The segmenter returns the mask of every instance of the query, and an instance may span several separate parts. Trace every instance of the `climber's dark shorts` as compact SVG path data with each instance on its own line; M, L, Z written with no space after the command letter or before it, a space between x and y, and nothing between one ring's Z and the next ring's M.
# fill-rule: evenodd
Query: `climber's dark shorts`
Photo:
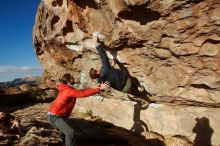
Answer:
M131 78L128 77L128 78L122 91L122 92L127 93L129 93L131 90L132 82Z

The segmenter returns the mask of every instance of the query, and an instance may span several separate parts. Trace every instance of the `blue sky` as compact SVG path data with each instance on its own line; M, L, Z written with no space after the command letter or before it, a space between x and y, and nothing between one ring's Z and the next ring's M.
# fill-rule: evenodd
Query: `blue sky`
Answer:
M5 81L12 80L15 78L30 76L40 75L42 71L41 66L38 61L36 55L34 51L32 39L32 32L34 24L36 12L37 12L37 8L41 0L2 0L0 6L0 21L1 19L0 26L0 82Z

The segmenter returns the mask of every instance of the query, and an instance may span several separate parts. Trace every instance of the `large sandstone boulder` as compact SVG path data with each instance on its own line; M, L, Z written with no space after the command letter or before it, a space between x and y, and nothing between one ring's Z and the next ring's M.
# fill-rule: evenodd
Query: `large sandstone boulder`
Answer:
M110 59L117 58L122 65L124 65L132 76L150 93L154 95L153 100L160 102L164 102L175 103L180 100L182 105L191 107L194 106L195 110L192 110L193 116L186 122L195 121L196 116L200 118L199 114L204 112L196 110L201 107L205 110L210 110L215 107L215 113L210 112L209 116L213 118L214 123L219 120L215 120L214 115L219 113L218 106L220 102L220 66L219 62L220 54L220 1L216 0L157 0L153 1L147 0L92 0L88 1L84 0L41 0L37 13L33 33L34 47L39 60L44 69L44 78L49 87L55 87L60 76L67 72L72 74L81 88L93 86L94 84L88 76L88 72L91 67L100 66L100 58L95 49L91 39L91 34L95 31L102 33L105 37L104 44ZM182 124L177 131L171 134L184 134L181 130L184 126L192 129L192 125ZM188 113L179 111L184 116L180 118L188 117ZM170 109L166 108L162 110L168 115ZM185 135L193 139L188 130ZM163 117L158 116L159 120L163 121ZM170 134L169 132L161 132L165 135ZM119 95L113 93L113 98ZM158 132L155 127L151 130ZM215 137L215 143L219 144ZM219 131L214 130L214 134ZM122 95L123 98L128 95ZM158 122L153 120L154 123Z
M179 104L169 104L153 103L149 104L137 99L131 101L127 98L123 98L123 101L119 98L104 98L104 100L102 96L95 96L84 99L78 100L75 111L87 113L86 112L90 111L93 116L98 116L102 118L102 120L112 123L117 126L122 127L129 130L146 137L146 139L153 139L152 138L163 139L152 133L156 133L165 137L165 142L167 146L180 145L191 146L192 141L195 145L202 146L215 145L219 145L220 143L219 137L220 133L219 127L220 117L219 118L220 109L219 107L215 108L209 108L207 104L205 107L191 106L182 106L185 104L179 100ZM182 140L181 137L186 137Z
M164 1L134 0L109 0L105 1L99 0L94 1L74 0L42 0L37 13L36 18L33 35L35 50L39 60L44 69L44 76L48 85L54 87L57 82L59 77L66 72L73 74L78 83L82 74L86 74L85 81L89 86L92 82L88 77L88 71L91 67L96 66L101 62L91 41L91 34L95 31L102 33L106 38L104 43L109 50L108 54L110 58L116 58L128 69L129 73L137 79L150 93L162 96L170 96L183 98L212 103L219 102L220 76L219 77L220 68L219 61L220 37L219 33L220 15L219 2L215 0L172 1L168 0Z

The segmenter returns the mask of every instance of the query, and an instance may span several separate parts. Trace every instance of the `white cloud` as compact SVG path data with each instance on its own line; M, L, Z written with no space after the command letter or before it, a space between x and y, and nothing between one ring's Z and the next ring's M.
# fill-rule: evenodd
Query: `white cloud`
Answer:
M42 73L42 68L40 67L23 66L0 66L0 82L10 81L15 79L16 78L21 78L31 76L40 76Z

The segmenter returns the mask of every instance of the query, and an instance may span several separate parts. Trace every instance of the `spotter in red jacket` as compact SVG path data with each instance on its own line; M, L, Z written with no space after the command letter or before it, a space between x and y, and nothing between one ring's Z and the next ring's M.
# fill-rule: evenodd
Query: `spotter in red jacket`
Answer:
M51 113L64 118L68 118L70 115L74 107L76 102L76 98L80 98L89 96L99 92L101 90L98 88L91 88L83 90L77 90L71 87L70 86L63 83L62 83L58 85L57 88L59 92L57 97L52 104L49 110Z

